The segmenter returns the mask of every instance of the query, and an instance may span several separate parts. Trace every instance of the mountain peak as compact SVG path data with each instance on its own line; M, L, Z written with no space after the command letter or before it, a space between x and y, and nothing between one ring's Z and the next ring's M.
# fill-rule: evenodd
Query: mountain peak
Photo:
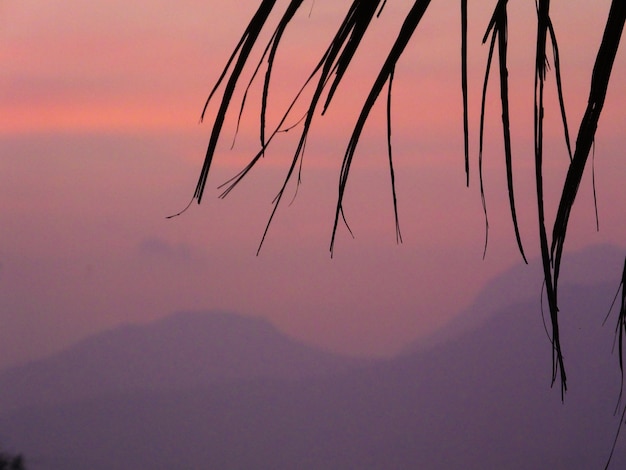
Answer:
M53 403L80 399L84 397L142 389L188 388L221 382L262 378L294 380L335 373L365 361L335 355L298 343L282 334L266 320L220 311L183 311L144 325L128 324L89 337L59 353L47 358L0 373L0 412L31 404Z

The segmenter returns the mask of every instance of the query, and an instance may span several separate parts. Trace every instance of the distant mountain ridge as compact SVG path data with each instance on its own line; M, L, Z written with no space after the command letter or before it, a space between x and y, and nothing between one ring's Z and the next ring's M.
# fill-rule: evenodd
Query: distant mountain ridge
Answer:
M513 303L487 319L480 327L445 345L329 375L293 380L274 378L248 378L180 389L127 391L56 406L35 406L0 415L0 439L34 460L33 470L64 470L74 468L132 470L136 469L205 468L244 469L257 468L318 470L351 468L390 469L424 468L430 470L505 468L509 470L544 468L569 470L603 468L619 421L613 414L619 391L618 358L611 354L613 327L602 323L601 307L615 289L609 283L592 286L563 285L563 310L569 313L563 329L565 358L570 380L565 404L560 403L560 391L550 388L550 345L532 300ZM626 466L626 439L620 439L611 469Z
M529 259L529 264L518 263L503 272L490 281L479 293L470 306L461 312L446 326L430 337L413 342L405 348L405 352L428 349L438 344L453 340L476 329L495 313L514 303L535 299L534 311L541 314L541 301L543 278L543 270L540 258ZM597 244L578 251L564 254L562 262L560 285L585 285L613 284L617 290L626 253L624 249L611 244ZM607 314L613 295L606 298L606 306L601 313ZM544 313L549 315L544 292ZM567 323L567 314L563 311L562 318ZM567 300L560 296L561 301Z
M49 359L0 374L0 429L0 442L25 454L29 470L65 470L69 468L100 470L195 468L306 470L357 468L386 470L416 468L432 470L537 469L585 470L604 467L620 421L615 412L621 380L616 353L612 352L616 312L602 325L618 284L594 276L592 284L577 276L560 286L562 348L569 381L564 405L558 387L551 389L551 347L541 316L538 299L532 291L523 296L524 282L510 284L513 270L492 281L485 292L497 292L501 298L478 301L462 315L468 318L479 317L479 322L462 324L448 339L388 360L365 362L323 353L285 338L266 321L229 314L182 313L148 325L127 326L93 337ZM626 439L622 431L610 469L626 468ZM581 275L592 275L591 269L572 255ZM37 394L29 396L28 407L18 400L36 386ZM113 387L135 377L133 387ZM598 266L606 271L615 253ZM66 392L64 401L50 398Z
M241 379L266 378L297 380L341 372L347 368L367 364L366 360L340 356L307 346L290 339L265 320L223 312L181 312L145 325L124 325L92 336L48 358L0 372L0 413L32 404L53 404L97 396L146 389L182 389Z

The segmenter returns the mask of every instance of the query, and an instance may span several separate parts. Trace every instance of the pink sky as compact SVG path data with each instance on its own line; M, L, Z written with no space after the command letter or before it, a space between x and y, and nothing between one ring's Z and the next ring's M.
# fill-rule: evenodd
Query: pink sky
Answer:
M396 245L386 161L383 102L376 108L360 144L345 204L356 240L340 229L334 260L328 254L339 166L354 118L354 104L365 91L398 22L412 2L390 2L368 41L370 53L359 56L349 89L314 126L305 155L304 180L294 204L281 207L259 258L254 256L296 135L290 132L230 198L218 201L216 187L240 168L256 150L258 87L251 93L236 147L230 150L235 114L227 124L202 205L173 220L164 219L189 202L203 158L212 120L198 126L199 113L207 95L258 1L75 1L40 2L8 0L0 5L0 366L40 356L92 332L123 322L143 322L183 309L225 309L268 318L290 335L333 350L359 354L391 354L413 339L426 337L451 320L492 276L519 261L506 201L497 84L492 78L486 127L485 173L490 225L488 257L482 261L484 227L477 176L477 135L480 92L487 49L479 44L493 6L471 7L470 94L472 141L472 183L464 187L459 61L458 2L435 2L397 70L393 133L403 245ZM623 192L626 115L621 97L626 94L626 55L620 50L596 142L596 172L601 232L595 230L590 172L583 182L565 248L572 249L606 241L624 247L626 198ZM537 255L532 144L533 2L511 4L510 61L513 144L522 235L530 258ZM553 18L560 43L569 120L573 136L585 106L590 73L609 2L593 0L553 5ZM350 2L318 0L304 6L290 31L291 43L280 57L272 94L274 119L309 71ZM560 183L567 164L554 93L554 75L548 78L547 180ZM549 191L548 210L553 211L559 194Z

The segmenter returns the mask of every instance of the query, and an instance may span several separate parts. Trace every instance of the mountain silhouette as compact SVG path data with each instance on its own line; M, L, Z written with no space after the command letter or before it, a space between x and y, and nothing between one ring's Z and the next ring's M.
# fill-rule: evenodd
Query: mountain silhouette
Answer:
M617 355L612 352L616 312L602 325L618 285L610 281L592 284L564 283L560 289L563 351L568 374L568 390L563 404L558 386L551 388L551 348L536 295L500 304L472 328L426 349L415 349L392 359L354 366L349 359L310 375L258 373L260 366L238 370L255 370L253 374L223 375L221 380L174 386L166 376L178 367L152 366L162 376L149 387L127 388L120 392L110 391L56 404L35 403L0 415L0 441L25 453L30 469L88 468L93 470L150 468L289 469L333 469L356 468L379 469L541 469L603 469L620 422L615 414L621 380ZM250 352L245 357L264 354L249 342L231 339L228 330L213 327L217 342L240 346ZM618 441L611 468L626 468L626 440L623 435ZM172 330L185 315L137 329ZM224 316L221 322L247 322L249 318ZM87 341L73 350L82 351L93 342ZM219 357L214 355L198 359L210 363ZM276 332L263 321L256 327ZM101 336L100 345L103 351L110 350Z
M514 303L535 300L535 311L541 311L541 298L543 293L544 310L548 312L547 301L542 288L543 280L543 270L541 258L529 259L529 264L517 263L489 281L476 297L470 306L462 311L447 325L429 337L415 341L404 348L407 352L427 349L437 344L449 342L480 327L487 319ZM614 245L606 244L596 244L572 253L565 253L562 263L561 283L583 285L604 283L611 284L617 289L623 268L624 250ZM607 299L606 311L614 293ZM567 323L567 316L563 319Z
M339 356L298 343L283 335L272 325L263 319L222 312L182 312L145 325L125 325L90 337L63 351L48 358L8 370L0 374L0 413L31 405L55 404L134 390L155 390L182 389L219 382L260 377L294 380L335 373L350 367L365 364L366 360Z

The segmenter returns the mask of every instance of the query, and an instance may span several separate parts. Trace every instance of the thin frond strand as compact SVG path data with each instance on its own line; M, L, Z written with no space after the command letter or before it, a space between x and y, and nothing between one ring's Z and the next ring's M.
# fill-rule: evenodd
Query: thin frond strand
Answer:
M497 16L496 25L494 32L497 31L498 39L499 65L500 85L502 112L502 120L508 192L510 208L518 248L523 259L526 264L528 264L524 251L519 230L515 201L513 179L512 158L508 88L507 52L508 18L506 6L508 1L502 0L500 3L499 12Z
M557 375L560 373L561 397L563 401L567 387L567 380L561 347L558 317L558 304L556 283L553 274L546 228L543 186L543 120L544 86L546 67L546 50L547 34L550 22L549 15L549 0L540 0L537 7L538 28L536 50L535 73L534 133L535 149L535 167L539 233L542 263L544 274L545 287L550 315L552 331L551 339L552 345L552 385L556 382Z
M557 39L556 38L556 34L553 27L551 19L548 16L548 30L552 44L554 65L556 80L559 103L564 131L564 136L570 160L572 160L572 153L570 137L565 107L563 92L562 80L560 64L560 58Z
M208 175L219 137L236 85L257 39L277 0L263 0L257 11L251 20L236 48L205 104L201 117L203 119L210 100L225 76L236 55L238 57L226 85L221 103L214 122L202 169L193 197L200 203L202 198Z
M479 183L482 207L483 209L485 221L485 240L483 254L483 259L485 258L488 244L489 226L484 187L483 168L483 150L486 97L488 82L496 41L496 34L494 30L492 34L487 61L485 74L483 84L481 103L479 138L479 153L478 157L479 175ZM483 37L483 43L487 41L488 36Z
M621 380L619 397L616 409L616 413L618 412L621 404L624 388L624 340L626 337L626 257L625 260L621 280L605 321L607 320L619 295L620 299L620 309L618 313L615 336L618 343L619 353L619 364L621 375ZM626 407L624 407L621 414L620 419L610 453L605 466L605 470L609 468L612 458L614 454L622 427L626 424Z
M602 41L597 54L592 76L587 108L580 124L574 155L568 170L554 224L552 238L551 255L554 266L554 274L555 288L558 279L560 264L570 213L575 200L589 154L593 144L598 123L603 107L614 62L626 20L626 3L622 0L613 0L609 13Z
M469 186L469 179L470 175L469 168L469 124L468 89L468 0L461 0L461 79L463 103L463 118L464 140L465 174L466 172L466 186Z
M331 256L333 251L339 219L344 218L343 207L343 199L351 166L355 152L357 144L370 112L382 90L392 74L398 61L412 36L430 3L430 0L416 0L411 9L406 16L399 33L367 97L359 115L347 148L341 167L336 210L330 246Z

